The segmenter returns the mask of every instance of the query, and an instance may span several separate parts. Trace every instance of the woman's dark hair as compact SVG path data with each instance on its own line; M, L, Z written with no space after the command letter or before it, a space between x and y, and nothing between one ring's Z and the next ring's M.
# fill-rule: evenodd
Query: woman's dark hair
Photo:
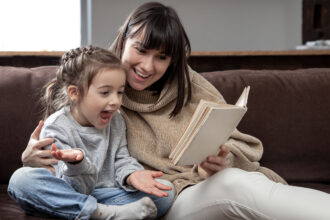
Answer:
M178 95L176 105L170 115L172 117L178 114L181 110L185 102L185 97L188 102L191 97L191 85L188 67L187 60L190 55L191 49L189 40L181 22L175 10L160 3L154 2L150 2L142 5L134 10L129 16L122 27L119 30L117 37L110 48L117 56L122 57L125 40L136 36L143 31L143 35L142 46L146 49L160 49L165 52L166 55L171 57L171 63L163 77L151 87L159 93L167 80L172 81L177 75ZM187 95L185 90L187 86Z
M118 69L123 70L126 74L126 69L122 64L120 59L114 54L111 51L97 47L91 46L87 46L70 50L61 57L61 63L56 73L56 77L47 83L43 88L44 94L41 99L44 109L44 119L56 111L67 105L72 104L66 91L69 85L73 85L77 86L79 93L79 97L83 97L86 91L89 87L94 77L101 71L111 69Z

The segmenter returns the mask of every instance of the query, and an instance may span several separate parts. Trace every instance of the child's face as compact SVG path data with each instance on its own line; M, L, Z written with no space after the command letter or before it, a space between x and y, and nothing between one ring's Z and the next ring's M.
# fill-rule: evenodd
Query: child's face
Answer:
M88 89L87 93L85 93L83 97L77 104L72 112L73 117L83 126L93 126L98 129L102 129L109 123L111 118L117 111L121 105L123 92L124 92L126 76L124 71L119 69L107 69L101 71L94 77L90 86Z

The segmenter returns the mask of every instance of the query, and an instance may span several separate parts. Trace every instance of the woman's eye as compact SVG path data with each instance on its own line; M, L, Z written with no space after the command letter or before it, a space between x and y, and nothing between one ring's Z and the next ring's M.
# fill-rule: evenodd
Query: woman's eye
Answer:
M141 53L146 53L146 50L141 47L136 47L136 50Z
M161 55L160 54L159 59L164 60L168 59L167 58L167 56L165 55Z

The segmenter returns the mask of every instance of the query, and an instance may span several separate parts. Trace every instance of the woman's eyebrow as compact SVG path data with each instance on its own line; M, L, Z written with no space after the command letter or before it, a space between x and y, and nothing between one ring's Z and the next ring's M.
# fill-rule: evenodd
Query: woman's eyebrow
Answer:
M146 48L145 47L140 41L137 40L133 42L133 44L142 48ZM160 50L159 52L160 54L164 54L165 56L165 53L166 55L165 50Z

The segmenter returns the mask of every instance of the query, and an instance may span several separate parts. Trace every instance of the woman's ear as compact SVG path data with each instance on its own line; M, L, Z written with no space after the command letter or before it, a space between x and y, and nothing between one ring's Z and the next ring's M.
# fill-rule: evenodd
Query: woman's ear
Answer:
M67 89L67 92L70 99L72 103L73 103L77 102L79 98L79 94L78 87L74 85L69 85Z

